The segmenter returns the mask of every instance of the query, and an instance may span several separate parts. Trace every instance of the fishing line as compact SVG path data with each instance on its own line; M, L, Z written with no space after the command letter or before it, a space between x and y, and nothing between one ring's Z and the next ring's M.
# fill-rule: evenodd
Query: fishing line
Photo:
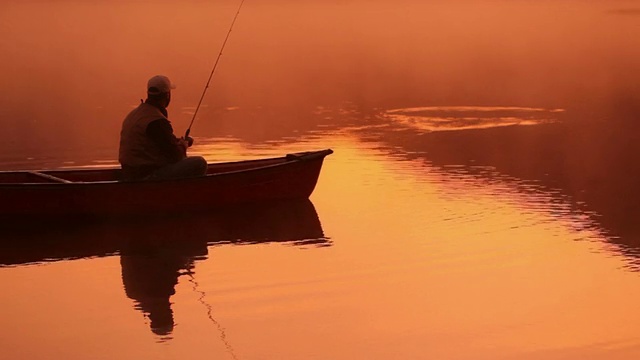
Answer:
M198 103L195 110L189 126L185 134L185 139L189 136L191 128L193 124L199 109L205 96L206 92L209 87L211 80L216 69L225 47L232 31L234 25L238 17L243 4L245 0L242 0L234 17L221 48L208 79L202 94Z
M226 348L228 353L232 356L234 360L238 360L237 356L234 349L228 341L227 336L225 330L219 322L214 319L213 314L213 308L205 299L206 295L205 291L199 290L199 285L194 276L192 272L187 272L190 278L189 280L193 285L192 289L200 294L198 301L206 307L207 311L207 315L209 319L217 328L220 334L220 339L223 343Z

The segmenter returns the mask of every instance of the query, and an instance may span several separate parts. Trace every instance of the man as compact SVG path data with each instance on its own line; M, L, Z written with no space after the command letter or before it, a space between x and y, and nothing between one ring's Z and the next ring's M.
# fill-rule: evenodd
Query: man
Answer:
M122 180L163 179L186 177L201 176L205 174L207 169L207 161L201 156L187 157L187 148L192 145L193 141L190 137L186 139L176 137L168 117L167 108L171 99L171 89L175 88L167 77L162 75L156 75L149 80L147 86L147 99L127 115L122 126L119 151L119 159L122 169Z

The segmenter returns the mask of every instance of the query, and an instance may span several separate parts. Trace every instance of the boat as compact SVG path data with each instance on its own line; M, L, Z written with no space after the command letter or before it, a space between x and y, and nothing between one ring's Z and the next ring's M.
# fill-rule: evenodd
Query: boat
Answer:
M315 189L324 158L334 152L330 149L295 153L280 157L208 164L206 176L161 180L120 181L121 172L120 168L25 171L0 171L0 215L8 225L11 221L36 218L49 219L82 217L89 218L132 216L205 211L241 204L288 199L307 199Z

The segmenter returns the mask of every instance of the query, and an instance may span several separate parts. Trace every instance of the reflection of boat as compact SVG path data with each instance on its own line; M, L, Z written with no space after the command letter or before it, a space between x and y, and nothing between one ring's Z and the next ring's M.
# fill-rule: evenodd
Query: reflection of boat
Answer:
M320 172L324 157L331 154L331 149L319 151L291 154L284 157L256 160L209 164L207 176L201 177L167 180L141 181L118 181L120 169L0 172L0 216L18 218L28 216L64 217L82 215L119 215L175 212L175 209L206 210L236 204L279 199L307 199L314 189Z
M98 257L116 254L134 254L160 248L169 249L174 253L181 253L191 256L206 255L207 245L226 244L244 244L268 242L285 242L295 245L314 245L321 246L331 244L325 237L314 206L308 199L267 202L235 206L220 210L206 212L186 213L179 216L161 216L130 219L112 219L78 225L65 223L9 229L3 232L3 239L0 243L0 266L91 257Z
M0 244L0 266L13 265L119 254L124 288L126 295L135 302L134 307L139 310L148 318L151 331L160 336L169 336L173 329L174 321L170 298L174 293L180 275L190 275L193 283L195 260L205 259L210 245L280 242L303 246L327 246L331 243L325 237L314 206L308 199L260 203L233 207L220 211L173 217L161 217L130 220L111 220L90 225L73 226L63 225L52 227L25 229L4 234L4 240Z

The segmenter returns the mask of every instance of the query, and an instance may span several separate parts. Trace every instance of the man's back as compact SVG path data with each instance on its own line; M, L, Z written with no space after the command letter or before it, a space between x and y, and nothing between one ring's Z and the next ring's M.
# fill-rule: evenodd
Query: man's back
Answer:
M119 158L121 165L129 167L160 167L176 161L175 159L170 159L161 151L161 147L147 134L147 129L152 122L160 120L169 121L166 117L159 109L152 105L143 103L135 109L129 113L123 122L120 139Z

